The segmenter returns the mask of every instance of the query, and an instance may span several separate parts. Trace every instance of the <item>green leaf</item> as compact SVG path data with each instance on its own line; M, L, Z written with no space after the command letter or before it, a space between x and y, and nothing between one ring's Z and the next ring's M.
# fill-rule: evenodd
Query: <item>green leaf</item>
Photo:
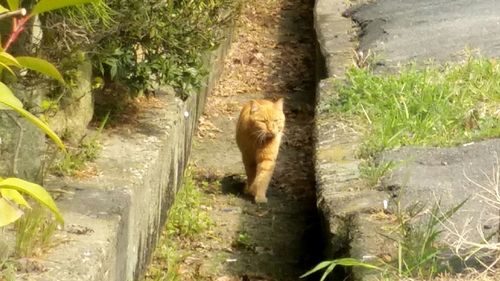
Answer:
M8 53L4 51L0 51L0 62L2 62L7 65L11 65L19 67L21 67L20 63L16 60L17 59Z
M33 57L22 56L20 57L16 57L16 58L20 65L24 67L38 72L44 74L57 80L63 84L65 84L64 80L62 76L54 65L45 60Z
M380 268L374 265L363 262L353 258L339 258L341 259L336 259L335 261L337 265L348 266L358 266L373 269L381 270Z
M7 200L3 198L0 198L0 227L2 227L10 224L14 222L18 219L23 215L23 211L18 208L11 203Z
M22 193L25 193L32 197L32 198L52 211L56 218L60 223L64 222L63 218L51 196L44 188L37 184L26 181L16 178L7 178L0 182L0 189L11 189L16 190Z
M18 191L10 189L0 189L0 193L2 196L2 197L12 201L19 205L21 205L30 208L30 206L26 200L24 198Z
M0 14L7 12L11 11L10 10L1 5L0 6Z
M11 109L13 108L5 106L4 107L3 103L6 102L13 105L14 106L22 109L23 105L21 101L16 97L14 95L11 91L4 83L0 82L0 110Z
M97 0L40 0L35 6L31 12L31 15L35 15L41 13L58 9L66 7L71 6L89 3L93 2L97 2Z
M336 263L332 263L324 272L324 273L321 278L320 281L324 281L326 278L333 270L336 266L337 265Z
M11 11L18 10L19 8L20 0L7 0L8 7L9 7Z
M1 74L1 70L6 69L10 73L15 76L15 74L9 66L1 62L0 63L0 72Z
M59 146L62 150L66 152L65 146L60 139L48 126L48 125L38 118L22 108L22 103L15 97L7 86L0 81L0 110L4 106L14 110L20 114L29 121L41 129L48 137L52 139L55 144Z
M331 265L333 261L323 261L317 265L312 269L307 272L301 276L299 277L302 278L308 276L322 269Z
M337 259L328 261L324 261L315 266L315 267L307 272L301 276L299 278L303 278L312 274L318 271L327 267L327 268L322 276L321 281L325 279L337 265L346 266L358 266L367 268L372 269L380 270L382 269L378 267L358 260L353 258L341 258Z

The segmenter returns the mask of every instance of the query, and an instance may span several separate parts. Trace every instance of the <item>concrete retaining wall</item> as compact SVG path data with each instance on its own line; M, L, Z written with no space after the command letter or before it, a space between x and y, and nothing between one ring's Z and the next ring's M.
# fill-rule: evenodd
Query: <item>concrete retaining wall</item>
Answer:
M49 252L40 263L45 272L34 272L27 274L19 274L18 280L45 280L72 281L139 280L143 276L158 238L165 223L167 213L181 184L183 173L188 161L193 133L198 119L203 110L206 97L212 89L222 70L223 59L230 45L230 31L228 37L218 49L210 54L210 75L206 80L206 86L196 95L191 96L185 102L176 98L172 89L163 87L149 109L139 113L135 124L123 126L115 130L108 130L102 137L103 150L93 165L98 174L82 179L52 179L45 183L46 187L56 190L60 195L57 201L66 221L65 229L58 231L56 239L63 242Z

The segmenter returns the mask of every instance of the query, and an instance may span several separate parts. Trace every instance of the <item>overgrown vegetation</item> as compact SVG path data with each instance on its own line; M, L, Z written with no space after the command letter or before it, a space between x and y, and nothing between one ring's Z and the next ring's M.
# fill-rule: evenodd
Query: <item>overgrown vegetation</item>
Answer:
M379 75L369 68L352 68L347 71L345 80L336 81L335 96L331 102L329 110L343 119L361 126L364 136L359 152L359 157L365 160L360 170L370 186L375 186L383 174L394 167L394 163L390 162L379 165L375 160L377 155L385 150L406 146L451 146L500 136L500 67L496 60L469 55L463 62L422 68L415 65L404 66L398 73ZM446 225L453 214L463 206L463 202L443 212L439 203L429 209L415 205L406 210L398 210L396 236L386 236L395 242L398 250L396 264L389 264L383 280L409 279L426 280L438 277L448 281L442 275L457 273L450 269L450 257L469 259L480 251L494 252L493 256L497 255L499 248L488 241L479 244L468 241L458 233L454 233ZM450 245L441 240L441 236L445 230L447 235L455 235L459 244ZM490 280L488 274L498 260L491 264L483 264L485 280ZM498 191L498 184L489 193L492 199ZM454 250L467 251L466 256Z
M4 227L15 223L16 237L15 251L17 256L30 256L36 251L46 246L57 225L64 223L63 218L50 194L40 185L16 177L4 178L1 174L0 181L0 231L4 232ZM9 0L6 6L0 5L1 20L11 20L11 31L2 43L0 50L0 72L4 72L11 79L17 79L15 70L19 69L35 71L57 80L60 84L65 84L63 77L51 63L37 57L25 56L13 56L8 49L18 40L25 30L27 23L33 18L40 14L65 7L90 2L86 0L67 0L63 1L47 0L42 0L33 5L28 13L22 6L21 0ZM2 81L0 85L0 110L15 112L45 133L59 148L65 152L65 146L56 134L40 119L23 108L23 103L17 98L9 87ZM10 260L10 253L0 240L1 253L0 258L0 279L15 280L14 271L15 267ZM25 196L36 202L26 200Z
M37 2L28 13L21 5L22 4L20 0L7 1L7 6L0 5L0 10L3 20L7 19L11 20L11 30L0 49L0 71L4 71L10 75L11 79L16 79L16 72L12 69L17 69L32 70L52 78L64 85L65 81L57 69L49 62L36 57L26 56L19 56L15 57L8 52L10 47L18 40L23 33L29 21L40 14L70 6L87 3L92 0L68 0L62 1L42 0ZM52 212L58 223L63 223L63 218L51 196L44 188L37 184L13 177L9 178L5 178L0 177L0 227L4 227L20 219L26 209L31 209L29 202L25 200L23 195L27 195ZM23 103L18 99L7 85L0 81L0 110L12 110L44 132L59 148L65 152L65 146L56 134L40 119L23 108Z
M236 0L203 0L199 1L187 0L164 0L143 1L131 0L125 1L109 0L90 7L68 10L62 13L48 17L46 21L51 28L47 28L49 45L57 44L56 49L66 49L72 51L82 49L87 51L94 65L94 74L102 78L105 87L114 87L113 84L120 84L132 96L155 89L157 85L167 84L176 88L181 96L189 95L200 86L206 71L203 67L203 57L205 52L217 46L226 25L238 14L240 1Z
M376 75L369 69L352 68L347 71L345 82L337 82L338 97L331 102L331 110L352 118L356 122L366 124L367 130L366 137L360 151L360 156L368 159L378 152L388 149L411 145L436 146L448 146L487 138L500 136L500 67L496 60L470 57L465 62L458 64L451 64L440 67L435 66L420 69L413 65L404 68L397 74Z
M179 247L182 243L190 243L195 240L197 236L210 228L212 222L207 212L203 208L203 195L189 171L187 171L185 176L183 185L176 195L175 201L168 214L166 227L153 256L153 262L146 276L146 280L165 281L182 280L179 270L180 262L184 259L183 254Z

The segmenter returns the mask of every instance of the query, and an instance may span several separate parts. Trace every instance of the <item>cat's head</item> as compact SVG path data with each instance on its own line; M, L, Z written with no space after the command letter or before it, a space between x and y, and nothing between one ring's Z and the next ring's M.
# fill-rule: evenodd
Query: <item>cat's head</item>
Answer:
M285 116L283 110L283 98L279 98L276 102L264 101L265 102L252 100L251 103L250 117L257 131L260 138L265 138L267 139L275 137L282 134L285 124Z

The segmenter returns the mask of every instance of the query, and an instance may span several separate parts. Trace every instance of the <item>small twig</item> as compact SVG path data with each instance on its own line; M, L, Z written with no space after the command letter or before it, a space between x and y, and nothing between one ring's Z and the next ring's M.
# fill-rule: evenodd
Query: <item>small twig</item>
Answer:
M11 17L20 16L18 15L25 16L27 12L25 8L22 8L15 11L6 12L1 14L0 15L0 20Z
M63 190L65 189L56 188L54 189L48 189L49 192L53 193L68 194L72 195L76 192L71 191Z

